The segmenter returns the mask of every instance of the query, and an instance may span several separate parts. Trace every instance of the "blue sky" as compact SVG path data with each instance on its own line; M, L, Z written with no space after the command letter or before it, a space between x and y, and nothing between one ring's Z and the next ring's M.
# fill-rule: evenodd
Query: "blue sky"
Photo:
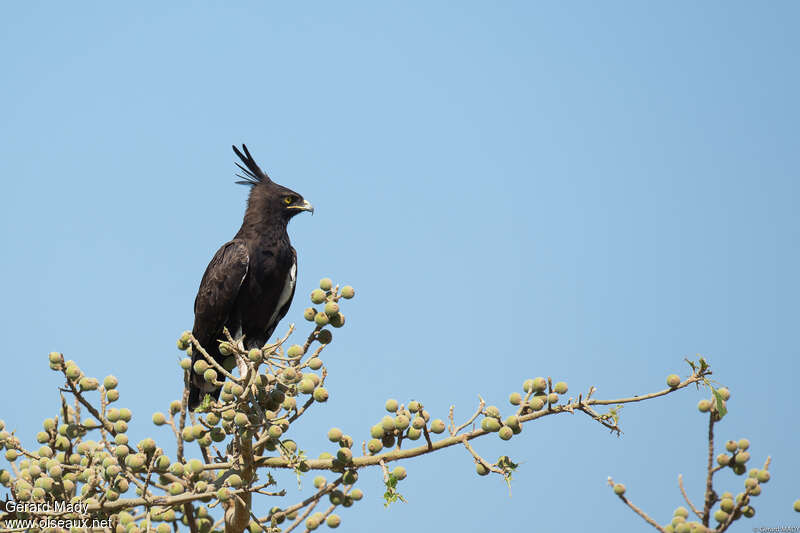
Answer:
M331 399L291 432L312 455L328 449L323 436L332 424L363 441L387 397L422 400L435 418L455 404L457 418L473 412L478 394L508 412L507 396L529 377L543 375L566 380L575 394L594 385L606 399L658 390L669 372L688 373L683 358L702 354L734 395L717 439L749 437L755 462L771 454L773 478L759 498L756 518L732 529L800 524L790 505L800 496L797 417L798 227L798 4L718 2L420 3L317 2L294 8L269 2L138 4L16 2L2 5L0 46L3 69L0 168L3 184L0 332L4 343L4 403L0 416L32 444L34 433L58 405L57 377L47 369L46 353L59 350L93 376L117 375L122 404L133 409L132 439L152 434L166 444L170 436L148 420L181 393L174 339L192 324L193 298L207 261L240 225L247 190L234 184L232 144L246 142L263 168L314 203L317 214L295 218L289 229L299 256L299 283L294 305L279 330L301 321L308 294L325 275L356 287L356 299L346 304L348 327L337 331L327 359ZM675 479L683 472L691 496L702 499L705 420L694 407L706 392L689 391L623 410L620 439L582 416L542 419L506 444L491 436L475 444L489 459L505 453L522 462L510 495L501 479L478 478L466 450L455 448L407 463L409 476L400 489L409 502L383 509L379 471L361 473L366 499L342 513L344 531L506 531L535 524L538 531L642 531L643 522L615 499L605 485L608 475L626 483L631 499L664 524L682 501ZM724 472L719 489L739 492L742 480ZM287 477L291 504L302 496Z

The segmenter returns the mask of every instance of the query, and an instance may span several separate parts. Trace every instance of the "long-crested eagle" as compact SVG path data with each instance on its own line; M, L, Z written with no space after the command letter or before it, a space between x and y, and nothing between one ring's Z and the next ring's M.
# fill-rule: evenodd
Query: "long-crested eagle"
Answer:
M222 245L206 268L194 304L195 318L192 333L204 349L221 365L225 357L220 353L219 342L224 338L222 329L226 327L235 340L242 336L245 349L260 348L268 341L279 322L287 313L294 295L297 271L297 256L287 233L289 219L303 211L313 211L312 205L299 194L274 182L256 163L244 144L241 151L233 146L234 151L244 165L236 163L243 173L237 182L251 187L246 210L241 227L232 240ZM216 400L221 389L209 383L192 369L188 404L190 409L195 409L207 394ZM192 358L192 366L202 355L195 348Z

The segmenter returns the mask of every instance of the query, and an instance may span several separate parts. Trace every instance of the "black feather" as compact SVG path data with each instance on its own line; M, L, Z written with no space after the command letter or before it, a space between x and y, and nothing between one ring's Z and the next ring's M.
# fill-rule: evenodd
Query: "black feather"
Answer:
M235 164L245 173L245 176L241 176L237 174L237 176L242 177L244 181L238 181L235 183L254 186L258 184L271 182L271 180L267 174L259 167L249 152L249 151L244 143L242 147L244 151L244 155L234 144L232 147L234 151L247 168L238 163Z

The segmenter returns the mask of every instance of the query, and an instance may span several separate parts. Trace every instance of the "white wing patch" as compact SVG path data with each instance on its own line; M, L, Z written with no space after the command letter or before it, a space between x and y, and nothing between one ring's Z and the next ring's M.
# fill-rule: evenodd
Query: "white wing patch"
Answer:
M296 281L297 266L295 261L291 267L284 284L284 286L279 296L278 303L270 319L269 324L274 324L277 316L280 311L286 304L293 293Z

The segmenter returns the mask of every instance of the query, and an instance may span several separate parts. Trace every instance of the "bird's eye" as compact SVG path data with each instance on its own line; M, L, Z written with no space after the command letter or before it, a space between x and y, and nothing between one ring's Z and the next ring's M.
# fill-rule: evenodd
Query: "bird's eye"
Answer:
M293 203L296 201L296 197L292 196L286 196L284 199L284 203L288 205Z

